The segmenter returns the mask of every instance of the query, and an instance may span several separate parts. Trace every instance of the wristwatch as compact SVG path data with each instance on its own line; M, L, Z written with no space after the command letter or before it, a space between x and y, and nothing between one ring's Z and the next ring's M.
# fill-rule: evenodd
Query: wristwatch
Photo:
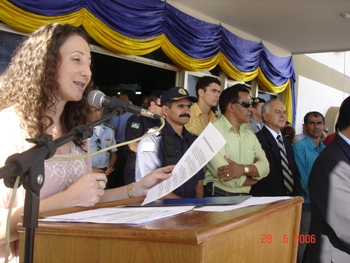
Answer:
M244 166L244 174L247 175L249 174L249 167L245 165Z

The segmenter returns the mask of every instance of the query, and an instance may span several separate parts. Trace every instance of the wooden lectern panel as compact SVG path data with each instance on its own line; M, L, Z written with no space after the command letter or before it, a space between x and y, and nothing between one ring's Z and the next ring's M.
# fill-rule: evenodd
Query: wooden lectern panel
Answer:
M77 262L124 262L128 263L149 262L185 263L206 262L238 262L242 263L263 262L271 263L296 262L298 242L294 239L299 233L302 198L297 197L269 204L255 206L224 212L205 212L193 211L143 224L137 225L129 225L40 222L35 234L34 253L34 263ZM21 247L23 252L24 228L20 229ZM117 203L109 203L102 206L112 206Z

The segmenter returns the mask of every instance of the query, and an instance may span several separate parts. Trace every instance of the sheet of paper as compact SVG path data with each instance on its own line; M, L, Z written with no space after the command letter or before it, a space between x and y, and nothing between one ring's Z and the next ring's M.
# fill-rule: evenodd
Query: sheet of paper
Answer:
M250 206L271 203L277 201L284 200L292 198L288 196L282 196L280 197L251 197L248 199L239 204L235 205L229 205L219 206L221 205L215 206L204 206L193 209L196 211L216 212L220 212L238 209Z
M207 162L213 158L220 149L224 146L226 142L223 137L210 122L200 135L192 144L180 160L176 165L173 171L173 175L168 179L150 189L142 205L149 203L162 197L168 194L180 186L188 180L207 164Z
M90 210L60 215L47 217L39 220L39 221L54 222L80 222L89 223L128 224L139 224L148 222L163 218L182 213L192 210L195 206L178 206L174 207L142 207L134 208L126 207L104 208Z

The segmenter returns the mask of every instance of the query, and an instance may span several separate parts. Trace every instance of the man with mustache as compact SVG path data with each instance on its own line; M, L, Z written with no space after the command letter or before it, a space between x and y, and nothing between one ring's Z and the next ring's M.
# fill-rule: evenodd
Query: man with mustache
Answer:
M189 148L197 136L186 130L185 126L188 122L190 118L190 109L193 103L197 101L197 98L190 96L186 89L179 87L173 87L163 92L161 99L163 113L166 122L164 128L158 133L143 139L139 142L137 152L135 178L137 182L144 176L155 169L164 166L164 164L176 164ZM204 173L202 169L195 175L186 182L167 196L165 198L184 198L203 197L203 185Z
M295 159L297 165L299 169L301 177L302 195L304 199L304 203L302 208L302 212L300 230L300 234L303 235L308 234L310 226L311 221L310 198L308 187L308 183L311 170L317 157L318 157L325 147L321 139L322 133L323 133L325 120L323 115L320 112L314 111L308 113L304 116L304 120L303 129L305 130L306 134L305 138L293 144ZM306 243L301 243L298 247L298 258L300 263L302 258L304 251L306 247Z

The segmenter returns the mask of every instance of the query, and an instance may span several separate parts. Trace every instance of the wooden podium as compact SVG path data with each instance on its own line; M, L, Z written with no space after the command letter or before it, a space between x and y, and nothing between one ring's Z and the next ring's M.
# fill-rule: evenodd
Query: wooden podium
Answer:
M139 225L92 224L82 223L63 223L41 222L35 232L34 263L91 262L95 263L114 262L136 263L141 262L149 263L172 262L176 263L217 262L236 262L241 263L264 262L268 263L275 262L296 262L298 244L295 238L299 233L301 210L303 200L300 196L291 199L268 204L255 206L224 212L205 212L193 211ZM20 248L23 255L25 229L20 227ZM96 207L104 207L113 206L128 202L136 202L134 199L121 202L105 203ZM67 210L55 212L55 214L79 211L83 209L67 209Z

